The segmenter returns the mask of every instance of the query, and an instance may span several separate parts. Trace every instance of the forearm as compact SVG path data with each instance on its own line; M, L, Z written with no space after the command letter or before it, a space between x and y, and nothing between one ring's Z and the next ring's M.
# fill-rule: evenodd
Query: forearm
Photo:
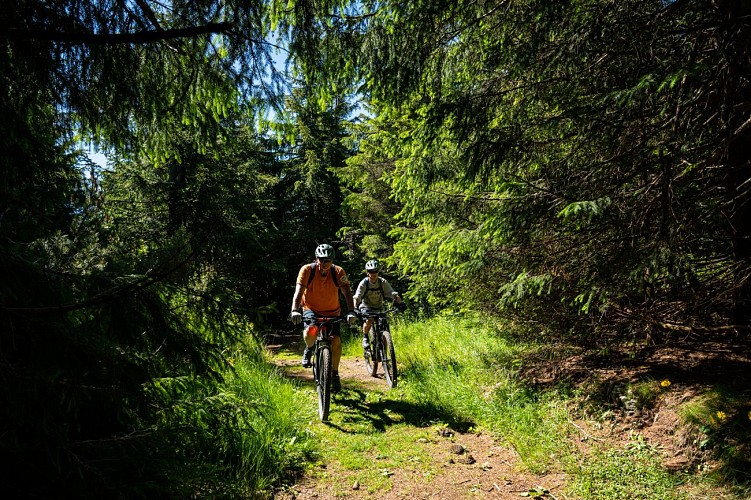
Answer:
M347 308L347 312L353 311L355 309L354 300L351 291L352 290L348 287L342 287L341 290L344 297Z
M291 311L301 311L301 306L303 291L303 287L298 284L294 293L292 302L292 306Z

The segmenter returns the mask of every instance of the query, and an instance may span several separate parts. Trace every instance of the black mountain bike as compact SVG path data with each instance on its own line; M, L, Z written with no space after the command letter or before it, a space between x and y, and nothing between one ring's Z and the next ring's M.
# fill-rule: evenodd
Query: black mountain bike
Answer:
M382 364L385 377L389 387L396 388L398 376L395 350L388 323L388 314L394 312L399 312L404 309L395 308L379 312L361 312L360 317L364 319L370 318L374 319L373 324L368 334L369 340L370 348L364 350L364 356L366 368L370 375L376 377L379 362Z
M305 323L310 328L316 328L316 340L314 346L314 354L312 359L314 380L315 380L318 399L318 413L321 421L327 421L329 415L331 395L332 367L332 360L331 339L334 329L334 324L343 321L343 318L321 317L316 317L312 319L304 319Z

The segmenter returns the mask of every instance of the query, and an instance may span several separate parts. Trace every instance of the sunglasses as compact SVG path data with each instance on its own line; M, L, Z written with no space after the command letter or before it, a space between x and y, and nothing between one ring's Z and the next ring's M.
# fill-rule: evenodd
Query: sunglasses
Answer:
M318 259L322 262L320 263L332 263L333 261L333 259Z
M378 274L379 271L375 270L367 270L369 271L365 271L369 274Z

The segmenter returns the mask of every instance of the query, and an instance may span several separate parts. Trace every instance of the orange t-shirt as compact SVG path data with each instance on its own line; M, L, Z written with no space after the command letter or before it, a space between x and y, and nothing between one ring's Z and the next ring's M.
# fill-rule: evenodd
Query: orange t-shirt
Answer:
M308 288L309 277L312 270L309 264L302 267L298 274L297 283L305 287L302 297L302 305L304 309L309 309L315 312L317 315L329 317L339 317L341 310L339 296L339 290L333 280L332 273L336 271L339 287L349 285L349 281L344 269L333 264L325 277L321 275L319 267L316 269L314 277Z

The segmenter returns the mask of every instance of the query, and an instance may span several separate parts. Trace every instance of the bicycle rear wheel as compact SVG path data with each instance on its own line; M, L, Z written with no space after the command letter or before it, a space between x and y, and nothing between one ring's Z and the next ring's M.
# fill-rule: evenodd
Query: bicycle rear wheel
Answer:
M364 357L366 369L369 374L374 377L376 376L378 364L378 358L375 339L373 333L375 328L371 328L371 330L368 334L370 346L368 349L364 349Z
M316 385L318 400L318 410L320 421L327 421L329 416L331 393L332 366L331 361L331 351L329 346L321 346L316 353Z
M397 368L395 351L391 335L389 331L385 330L381 332L381 361L387 383L391 388L395 388L397 384Z

